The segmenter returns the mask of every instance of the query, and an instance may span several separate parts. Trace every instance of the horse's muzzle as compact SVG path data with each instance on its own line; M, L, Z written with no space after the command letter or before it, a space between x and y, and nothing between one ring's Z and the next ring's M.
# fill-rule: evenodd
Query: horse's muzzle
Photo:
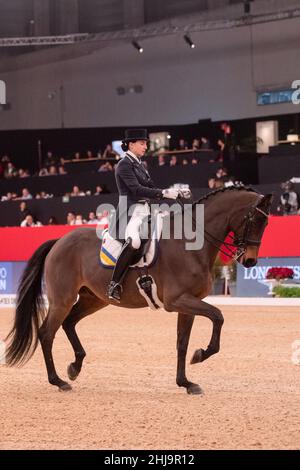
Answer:
M247 268L254 267L257 263L257 259L255 258L248 258L243 262L243 266Z

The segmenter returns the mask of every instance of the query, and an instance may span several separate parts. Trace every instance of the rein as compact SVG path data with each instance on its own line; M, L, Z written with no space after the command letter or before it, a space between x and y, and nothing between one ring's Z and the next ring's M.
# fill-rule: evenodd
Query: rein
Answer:
M239 237L234 235L229 234L228 236L232 239L232 243L222 240L216 237L206 230L204 228L204 235L205 239L226 256L236 261L246 252L247 245L256 246L260 246L262 240L254 240L247 238L256 213L256 211L268 218L268 214L256 206L253 206L250 210L247 215L245 215L241 224L239 228L242 228L244 224L245 226L242 236ZM197 228L197 222L194 216L192 216L192 220L195 225L196 230ZM181 205L182 209L184 209L184 204L178 199L179 204ZM227 253L221 246L224 245L228 251Z

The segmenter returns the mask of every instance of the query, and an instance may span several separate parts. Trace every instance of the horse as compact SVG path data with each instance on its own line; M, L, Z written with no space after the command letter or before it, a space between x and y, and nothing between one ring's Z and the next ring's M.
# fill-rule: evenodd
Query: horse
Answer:
M52 354L53 341L57 331L61 325L74 350L75 359L67 368L69 380L75 380L79 374L86 354L75 329L76 324L85 317L111 304L132 309L148 306L145 299L139 292L136 283L137 275L136 269L130 269L124 282L124 290L121 302L117 304L106 297L106 290L112 274L99 263L99 248L101 243L94 228L81 227L71 232L59 239L46 241L33 254L29 260L19 283L14 324L7 338L6 363L10 366L26 362L32 355L40 341L47 370L49 383L64 391L71 390L71 385L59 377L56 371ZM224 320L221 311L203 300L211 291L213 266L219 250L225 238L231 231L235 235L228 248L238 248L236 258L244 267L248 268L256 264L262 236L268 221L272 195L262 195L250 188L243 186L232 186L211 192L192 204L191 209L194 218L198 204L204 204L204 222L205 232L203 246L198 250L186 250L184 237L180 239L174 239L174 226L176 215L170 218L171 234L170 239L160 239L157 262L148 270L157 285L157 294L166 312L177 312L177 365L176 382L179 387L184 387L189 394L201 394L202 390L199 385L188 380L186 376L186 356L191 331L195 316L204 316L212 321L212 334L207 349L198 348L193 354L191 364L200 363L219 352L221 331ZM46 289L49 307L45 307L44 288Z

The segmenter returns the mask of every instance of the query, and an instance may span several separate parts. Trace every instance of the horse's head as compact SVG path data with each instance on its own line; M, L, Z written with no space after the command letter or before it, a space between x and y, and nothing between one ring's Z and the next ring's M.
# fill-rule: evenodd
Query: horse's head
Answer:
M273 197L271 193L265 196L258 196L258 199L249 209L249 205L247 212L243 211L242 219L240 218L234 218L231 224L231 229L234 233L234 243L237 247L237 251L236 258L243 266L247 268L255 266L257 262L259 248L264 231L268 223L268 218Z

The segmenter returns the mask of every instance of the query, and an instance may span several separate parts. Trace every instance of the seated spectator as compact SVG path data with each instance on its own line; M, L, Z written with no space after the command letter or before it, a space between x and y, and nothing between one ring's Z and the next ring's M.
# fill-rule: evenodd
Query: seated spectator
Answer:
M213 177L212 177L208 179L208 185L209 189L216 189L215 183L216 185L216 179Z
M20 222L22 222L30 212L25 201L22 201L19 206L19 218Z
M107 228L108 228L109 222L109 212L107 211L103 211L103 213L97 213L97 227L103 230Z
M18 170L18 177L22 178L29 177L30 175L28 171L29 170L23 170L22 168Z
M158 165L159 167L164 166L166 165L165 158L164 159L164 154L158 154Z
M294 185L291 181L286 181L288 182L282 183L281 187L284 191L280 197L280 203L278 207L277 206L277 211L285 215L283 216L300 214L300 198L299 193L296 192Z
M98 170L98 172L114 171L113 170L113 168L110 162L107 162L101 165L100 166Z
M208 139L205 137L201 137L201 150L207 150L211 149L210 143Z
M94 195L99 195L103 193L104 191L103 192L103 187L99 185L97 186L96 187L96 193L95 191Z
M40 169L38 175L41 176L48 176L49 173L48 172L47 168L44 167Z
M52 165L49 167L49 170L48 175L57 175L57 171L56 166Z
M90 159L94 158L93 153L91 150L88 150L86 154L86 158L85 156L86 159Z
M118 153L112 149L112 145L110 144L108 144L105 149L102 156L103 159L109 159L107 158L114 159L118 159L120 157L119 153Z
M83 216L81 214L77 214L75 220L75 225L82 225L86 222L83 220Z
M185 166L189 164L188 160L185 158L182 160L182 165Z
M98 219L96 217L95 212L90 212L88 218L88 222L86 223L91 224L96 224L98 223Z
M76 152L74 155L74 160L80 160L81 159L81 155L80 152Z
M48 219L48 224L46 225L56 225L58 224L57 220L55 216L50 216L49 221Z
M7 165L4 171L4 178L9 179L14 177L17 176L17 172L18 173L15 167L11 162L7 162Z
M193 165L197 165L198 163L198 159L195 157L193 157L191 163Z
M74 213L73 212L69 212L67 215L67 225L75 225L76 218Z
M178 165L177 156L173 155L172 157L171 155L170 163L170 167L173 167Z
M78 186L73 186L72 192L71 192L70 196L73 197L81 196L85 196L85 193L84 192L80 190Z
M52 151L48 151L46 157L44 161L44 166L47 168L53 165L56 165L57 163L57 158L53 155Z
M25 219L21 222L20 226L23 227L35 227L42 226L41 222L38 221L34 222L33 216L30 214L28 214Z
M181 138L179 139L178 150L186 150L188 149L188 145L186 141L184 140L186 139Z
M195 150L199 150L200 146L200 142L199 139L194 139L192 143L192 150L197 151Z
M67 172L64 167L63 165L59 165L58 168L58 174L61 175L67 174Z
M13 193L11 192L7 192L7 194L2 196L1 198L1 202L6 201L14 200L13 199Z
M34 197L30 194L28 189L23 187L22 192L20 199L27 200L29 200L33 198Z

